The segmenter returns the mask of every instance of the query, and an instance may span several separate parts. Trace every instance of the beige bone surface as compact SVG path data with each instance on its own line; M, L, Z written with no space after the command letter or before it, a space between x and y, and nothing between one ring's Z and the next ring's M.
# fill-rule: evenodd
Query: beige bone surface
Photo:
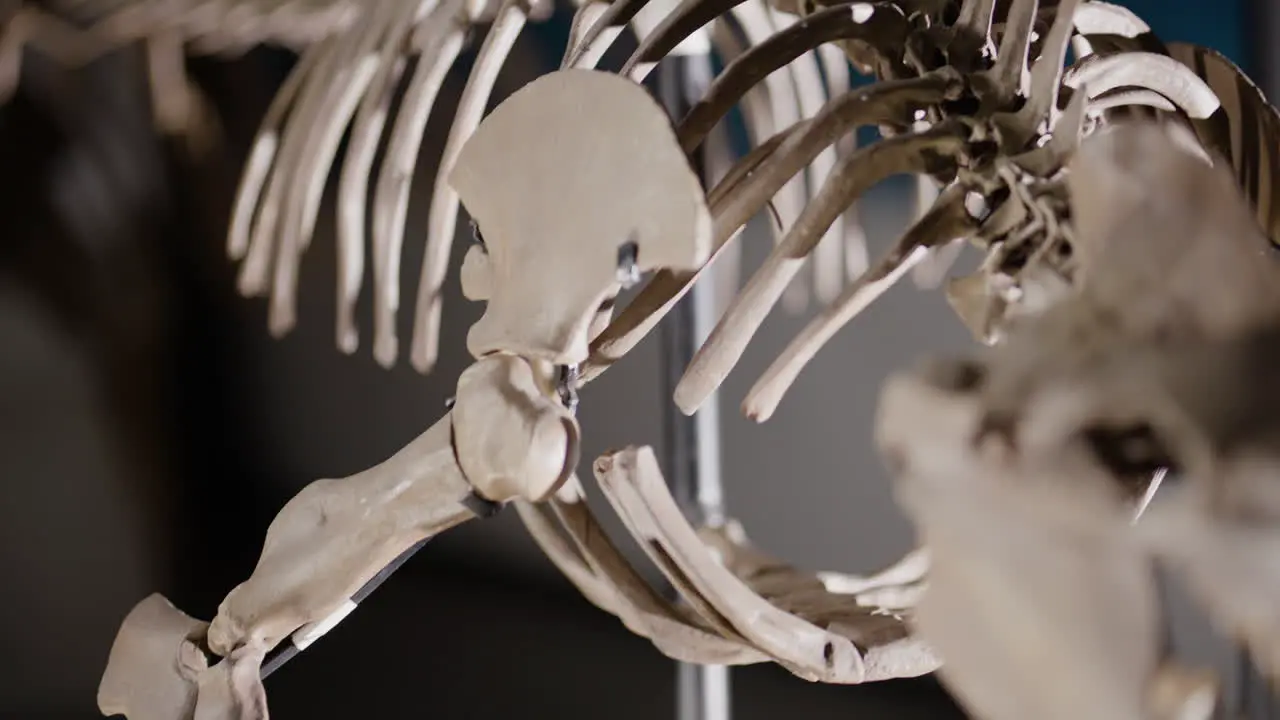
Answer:
M929 649L910 636L900 619L859 606L853 597L830 594L816 576L790 571L774 574L772 583L748 572L745 562L735 564L746 577L740 577L722 563L682 516L666 487L651 448L627 449L596 461L596 472L602 486L622 518L662 570L686 594L702 599L711 611L729 623L733 631L801 677L822 682L853 683L925 674L937 668L937 659Z
M577 427L570 415L552 397L554 377L550 364L577 364L587 358L586 347L624 283L618 274L618 248L632 241L638 247L637 269L674 268L649 288L658 288L598 344L616 358L649 329L696 276L710 250L719 251L770 198L797 182L798 174L824 154L829 160L832 137L848 133L854 115L884 115L887 122L917 104L904 97L880 99L893 108L850 110L875 91L827 105L812 121L790 116L793 98L769 97L781 126L773 139L758 138L761 154L736 168L737 176L723 184L712 227L700 190L678 146L670 143L670 122L652 100L600 73L581 75L562 73L514 96L481 127L473 142L461 151L453 177L457 192L438 183L435 196L444 199L445 214L433 214L424 284L420 290L430 328L424 333L426 346L415 358L422 367L434 358L434 330L444 251L452 239L453 217L461 198L479 224L485 244L472 249L465 261L463 284L468 297L489 300L489 309L468 340L472 353L484 357L459 381L458 404L451 416L457 467L450 465L440 492L415 509L420 520L434 501L447 517L433 521L441 527L468 516L457 504L463 491L473 490L493 499L547 500L571 471L576 458ZM860 601L841 605L822 578L777 564L752 550L743 540L712 534L695 535L666 494L654 463L630 481L605 482L605 490L634 533L660 546L665 554L653 557L686 597L688 608L659 601L636 584L636 575L603 537L585 505L566 495L549 501L548 507L524 514L540 543L592 601L618 616L630 628L676 658L733 663L771 656L802 676L842 683L922 672L934 660L894 617L868 615ZM249 256L261 259L264 285L270 258L276 257L272 287L280 326L292 323L291 301L298 257L307 244L318 198L317 169L330 163L338 132L356 111L356 90L379 84L377 75L364 79L374 50L383 61L395 54L377 46L377 32L404 40L404 27L388 20L389 5L383 3L364 31L335 40L333 52L302 78L308 99L297 112L305 119L280 157L282 172L273 177L258 213L257 238L269 241L279 231L280 239L255 255L256 244L248 243ZM1024 511L1028 518L1049 518L1040 528L1011 523L1003 530L1024 538L1048 558L1043 566L1079 571L1081 554L1118 543L1106 518L1096 523L1084 513L1045 514L1043 495L1016 494L983 504L980 492L949 509L970 514L959 517L933 515L939 498L923 498L915 509L933 526L934 535L974 540L969 546L959 543L942 555L941 589L932 594L934 626L963 662L952 675L973 701L993 707L998 717L1016 717L1016 712L1051 718L1028 709L1063 688L1043 689L1037 699L1034 680L1025 683L1026 695L997 701L986 679L966 669L984 661L998 668L1001 654L1018 655L1018 642L990 644L991 655L964 654L980 644L964 634L998 625L985 616L971 627L955 629L965 603L986 598L1000 584L973 589L955 569L964 548L982 555L984 536L969 537L967 530L987 529L977 518ZM897 168L933 172L931 154L958 157L970 140L946 126L929 129L925 123L917 135L901 135L871 149L841 158L840 171L801 215L801 224L788 230L784 247L773 255L730 316L728 355L737 354L779 295L794 278L795 272L864 185ZM320 600L285 611L270 608L279 589L306 575L307 553L288 549L289 541L303 544L283 529L263 552L264 576L278 577L275 590L267 580L263 592L240 591L240 615L253 616L255 604L286 616L277 629L249 632L234 623L216 621L212 636L262 635L242 645L243 637L217 643L230 657L201 678L201 706L210 717L258 712L257 687L249 671L264 645L280 639L289 627L343 600L369 569L333 550L337 541L330 538L318 544L328 557L314 567L333 561L325 587L304 590ZM1031 100L995 122L998 142L1017 145L1037 134L1040 122L1057 118L1058 67L1067 38L1069 14L1075 12L1075 25L1115 26L1118 17L1085 10L1100 4L1061 2L1041 57L1027 70L1039 4L1032 0L1007 2L1008 17L996 19L1003 28L995 67L977 76L981 99L1010 100L1030 87ZM1199 119L1216 107L1212 94L1159 57L1128 67L1104 54L1076 65L1066 84L1080 88L1060 118L1073 120L1045 146L1049 153L1020 155L1022 170L1045 175L1060 171L1057 155L1071 153L1092 95L1137 83L1153 86L1164 94L1147 96L1148 104L1169 96L1173 107ZM897 279L871 273L864 278L872 291L855 284L825 315L813 333L801 338L799 349L785 353L777 373L767 378L763 401L749 404L761 418L771 411L782 391L820 344L882 289L881 280ZM759 9L759 4L689 0L644 36L639 50L628 60L624 73L640 78L652 68L665 44L675 44L712 15ZM430 14L440 21L441 46L433 48L438 66L427 56L415 71L421 83L413 120L401 126L410 132L424 120L442 76L462 46L457 7ZM1055 580L1040 572L1018 579L1002 597L1038 612L1080 622L1070 593L1047 592ZM380 212L375 218L375 272L382 277L379 297L388 305L385 283L398 284L399 226ZM363 487L357 481L339 490L325 482L280 518L283 525L305 526L300 518L332 511L341 521L349 490ZM1174 298L1192 309L1175 309L1174 314L1200 317L1209 329L1224 323L1237 330L1241 294L1224 300L1188 293ZM484 91L498 70L493 56L479 62L477 92L470 93L445 155L451 157L482 114ZM1106 717L1130 699L1139 707L1144 688L1122 672L1112 679L1117 684L1096 698L1097 706L1080 710L1090 717ZM680 404L687 411L695 408L736 360L736 356L691 371L691 381ZM1055 417L1026 423L1021 439L1042 450L1060 440L1062 432L1081 417L1059 412ZM1089 273L1091 235L1080 246L1084 269L1082 287L1100 298L1109 290L1116 294L1108 301L1118 306L1124 293L1137 294L1110 275ZM348 306L340 312L340 337L354 340L349 303L354 299L357 243L343 243L343 283L339 290ZM504 5L491 47L508 46L523 19L523 10L510 1ZM1169 295L1142 304L1129 319L1156 331L1164 329ZM961 79L938 73L933 87L917 82L917 91L934 90L919 104L931 108L960 91ZM1010 230L1020 225L1051 222L1044 209L1030 204L996 216ZM995 3L972 0L963 4L961 20L980 28L985 39ZM368 563L375 568L407 538L397 513L395 521ZM577 28L574 34L587 40L570 54L599 59L592 35L610 42L617 34L604 27ZM1122 595L1141 591L1114 581L1128 555L1113 564L1091 569L1098 582ZM997 468L1016 480L1058 478L1062 469L1003 465ZM1008 573L1024 559L992 552L983 570ZM424 447L445 466L441 426L435 427ZM1095 368L1068 352L1068 360L1056 367L1079 374ZM1177 256L1183 268L1215 257L1193 253L1185 255L1157 253L1159 260ZM956 225L968 225L956 190L947 206ZM623 0L607 9L597 8L595 24L602 27L613 9L645 4ZM1022 369L1035 376L1047 352L1028 353ZM1272 280L1261 262L1240 286ZM1072 670L1063 677L1062 687L1081 687L1088 674ZM1170 266L1157 261L1143 280L1158 283ZM389 186L406 199L406 178L393 173ZM705 541L716 545L726 567L710 561ZM333 100L342 100L332 118L315 115ZM1272 296L1259 303L1249 299L1258 315L1271 311ZM909 609L915 602L909 594L886 609ZM376 129L361 133L367 157ZM1078 213L1079 229L1089 227L1089 208ZM905 582L913 592L925 584L918 574ZM582 108L607 109L608 123ZM806 103L812 111L815 82L808 82ZM992 478L964 478L984 490ZM1046 548L1050 534L1062 540L1063 547ZM1087 317L1086 325L1107 319L1104 312ZM285 181L291 173L307 179L302 185ZM1125 665L1125 673L1146 662L1145 657ZM422 33L415 31L409 45L420 47ZM359 183L351 181L346 195L358 194ZM1066 639L1086 645L1094 635ZM469 5L468 19L489 14L484 14ZM946 472L964 476L964 463ZM1205 267L1232 269L1235 265L1206 263ZM307 154L313 140L320 142L317 154ZM563 203L567 195L576 204L567 212ZM370 481L368 488L387 490L382 483ZM1057 600L1036 607L1046 594ZM571 543L554 534L567 529ZM905 160L888 156L904 148ZM403 144L417 152L415 137ZM260 620L254 617L239 623L247 627ZM387 313L379 313L380 322L387 328ZM569 89L557 97L558 82ZM1067 322L1056 331L1077 329ZM293 577L283 569L301 567ZM523 176L512 168L542 175ZM890 76L901 68L880 69ZM450 171L447 157L440 176ZM1092 467L1079 473L1091 478ZM580 90L591 83L596 90Z
M909 376L892 379L882 395L876 438L896 469L899 496L933 554L928 589L916 611L919 629L947 660L940 674L970 710L985 720L1058 719L1138 720L1146 717L1147 680L1157 664L1157 614L1154 582L1136 543L1126 536L1128 522L1097 469L1090 478L1083 463L1065 469L1051 464L1039 467L1034 458L1011 458L973 445L983 417L979 400Z
M1076 291L1045 312L1026 316L1012 326L1008 341L975 360L937 364L892 378L882 393L876 439L896 477L897 494L932 554L926 591L916 609L919 631L948 661L940 673L971 713L983 719L1209 717L1217 690L1214 680L1162 656L1153 577L1157 557L1177 568L1220 626L1245 642L1266 672L1275 674L1275 582L1268 566L1277 541L1270 527L1280 502L1270 490L1275 469L1274 366L1280 350L1280 304L1275 287L1280 271L1248 206L1224 169L1208 167L1177 125L1119 125L1085 143L1071 167L1080 274ZM1134 529L1123 489L1123 463L1100 449L1099 434L1148 427L1158 451L1190 480L1169 499L1157 499Z
M512 97L485 122L462 151L455 172L459 195L491 233L464 278L469 295L490 300L473 340L477 360L459 379L453 410L391 459L352 477L312 483L281 510L268 530L263 552L252 576L228 595L207 631L207 646L223 659L196 677L153 677L171 706L190 697L195 683L197 720L248 720L266 717L265 698L257 672L264 653L292 633L335 615L370 578L410 546L473 516L463 503L473 492L493 501L544 501L570 476L577 459L578 424L557 396L555 363L585 360L589 320L628 279L620 275L619 245L633 242L637 269L669 267L684 271L704 262L711 223L703 195L665 114L641 86L616 76L588 71L567 71L539 79ZM555 190L577 183L580 192L569 197L604 207L588 234L569 234L564 208L549 210L534 189L552 164L567 162L570 177L594 161L620 179L613 184L566 178ZM605 135L582 128L555 137L552 151L535 143L544 137L541 124L511 123L529 114L563 131L572 119L585 124L580 108L602 102L629 111L617 120L636 146L606 153ZM143 621L125 625L116 647L137 657L114 658L108 674L115 688L144 683L162 643ZM691 659L755 662L753 650L714 640L694 625L687 635L710 651ZM672 621L652 631L655 642L673 642L673 653L691 644L666 639L689 625L673 610L651 602L650 615ZM507 280L527 266L576 271L515 283ZM595 583L590 594L622 613L621 595L605 601L608 585ZM148 720L189 720L185 708L172 707ZM170 634L167 645L177 654L188 639ZM641 200L630 214L615 211L639 194ZM494 182L506 183L509 193L495 192ZM532 158L526 163L511 164L522 153Z
M685 662L722 665L738 665L767 661L767 656L752 647L717 618L709 620L688 605L673 604L663 598L639 575L604 532L582 497L571 499L558 498L550 502L550 507L593 572L609 589L610 600L603 609L616 615L629 630L652 641L659 650L669 657Z
M123 715L132 720L182 720L190 718L195 709L200 674L208 668L208 662L196 643L202 639L208 624L190 617L176 608L160 594L153 594L138 604L125 619L112 647L105 672L100 682L97 699L99 710L106 715Z
M244 643L273 646L302 625L322 619L334 611L382 567L421 538L435 534L472 517L460 503L472 490L457 464L451 442L452 418L448 415L385 463L346 479L318 481L308 486L283 508L269 527L261 557L251 577L227 595L208 631L210 649L222 656Z
M637 85L616 75L588 70L567 70L543 77L514 94L487 118L459 157L451 179L487 242L484 248L472 247L466 261L481 266L492 279L486 312L468 335L468 350L477 355L499 348L556 363L578 363L587 359L587 330L598 306L618 292L618 247L636 242L638 270L698 267L710 251L711 222L699 181L678 146L668 116L649 94L635 92ZM520 157L520 177L512 177L512 158Z

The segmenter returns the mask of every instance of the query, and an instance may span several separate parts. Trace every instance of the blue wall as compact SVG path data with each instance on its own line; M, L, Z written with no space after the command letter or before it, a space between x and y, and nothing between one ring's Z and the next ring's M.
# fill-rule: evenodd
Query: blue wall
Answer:
M1131 9L1149 24L1158 36L1165 40L1191 42L1210 47L1221 52L1248 71L1244 0L1119 0L1119 4Z

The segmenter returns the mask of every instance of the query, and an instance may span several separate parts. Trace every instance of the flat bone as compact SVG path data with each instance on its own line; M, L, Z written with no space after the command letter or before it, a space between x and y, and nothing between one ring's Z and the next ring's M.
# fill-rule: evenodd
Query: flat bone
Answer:
M476 357L498 349L557 364L578 364L588 358L587 330L600 304L620 291L619 249L635 242L637 271L672 267L682 271L702 266L709 254L711 223L701 185L680 148L666 113L641 86L613 74L586 70L564 70L539 78L511 96L486 119L459 156L451 181L485 237L485 245L471 247L463 266L471 265L470 274L502 278L503 283L491 283L487 309L468 335L468 348ZM541 179L533 184L511 174L511 159L518 157L524 170ZM589 115L578 110L588 106L598 109ZM615 141L618 136L632 138L627 144Z
M98 690L97 701L100 712L105 715L122 715L131 720L189 720L195 711L200 674L208 668L207 659L197 645L208 624L192 618L176 608L160 594L153 594L134 607L122 624L117 634Z

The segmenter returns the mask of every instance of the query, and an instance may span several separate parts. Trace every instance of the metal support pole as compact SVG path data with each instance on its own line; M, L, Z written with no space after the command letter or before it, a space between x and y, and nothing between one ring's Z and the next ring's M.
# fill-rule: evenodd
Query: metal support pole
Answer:
M701 410L691 418L683 416L670 400L674 387L697 348L708 335L715 322L715 288L711 286L712 272L701 277L688 296L679 302L662 324L663 376L667 400L664 413L667 449L666 475L674 497L694 523L717 523L723 520L719 408L716 397L712 396ZM731 720L729 670L726 666L702 666L680 663L677 667L677 720ZM709 48L691 47L670 57L657 68L659 95L672 116L677 122L691 106L710 82L712 73ZM705 181L705 165L698 156L695 160L695 169Z

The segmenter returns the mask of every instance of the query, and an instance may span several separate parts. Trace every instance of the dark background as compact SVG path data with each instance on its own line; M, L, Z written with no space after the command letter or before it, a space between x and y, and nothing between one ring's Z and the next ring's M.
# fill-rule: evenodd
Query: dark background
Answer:
M381 371L364 348L349 358L332 347L334 269L330 205L303 268L299 326L282 342L267 337L265 304L236 297L233 266L223 257L225 222L242 158L268 100L293 60L286 52L263 49L232 61L196 61L191 69L218 109L225 141L213 154L196 163L153 133L138 58L128 51L73 73L28 56L21 94L0 111L0 583L0 718L91 718L98 679L118 623L136 601L158 589L192 615L209 619L223 595L252 569L266 525L285 500L313 478L345 476L382 460L437 419L467 358L462 339L479 308L461 300L451 274L442 364L426 379L406 366ZM338 628L267 682L274 718L599 718L655 720L674 716L673 664L580 598L528 541L513 513L449 533L430 545ZM913 544L909 528L892 505L887 479L870 445L870 421L879 382L892 368L928 350L969 342L940 295L900 288L837 338L806 372L772 421L759 427L737 416L736 405L765 363L799 330L806 317L774 316L722 393L728 506L761 546L800 565L866 573L897 558ZM811 685L771 666L733 671L735 718L960 718L931 678L846 688ZM624 443L663 445L659 345L655 336L583 395L585 458ZM1126 2L1168 39L1197 41L1224 50L1269 85L1271 18L1256 8L1222 0ZM495 102L558 61L564 30L560 19L528 30L499 84ZM900 183L874 192L862 209L875 246L884 246L906 219ZM409 227L425 228L426 194L447 129L447 113L437 112L428 130ZM455 68L440 100L446 110L466 78L466 62ZM416 277L422 244L409 239L404 266ZM758 227L744 239L757 258L768 241Z

